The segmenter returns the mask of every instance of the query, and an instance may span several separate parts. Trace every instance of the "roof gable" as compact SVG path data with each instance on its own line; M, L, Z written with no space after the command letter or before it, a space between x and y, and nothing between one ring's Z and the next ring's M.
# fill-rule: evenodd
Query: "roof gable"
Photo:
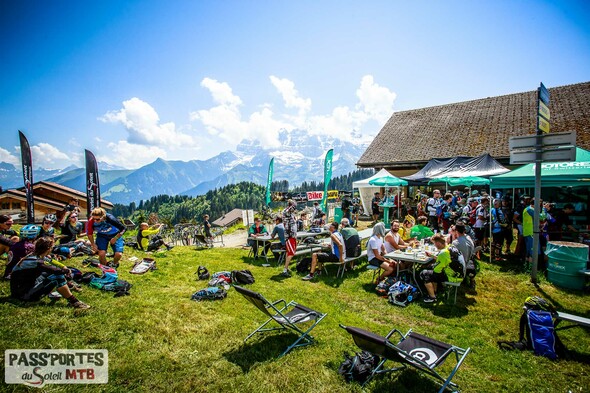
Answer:
M534 134L536 129L536 91L525 92L394 113L356 164L365 167L400 167L424 163L435 157L476 156L487 153L498 159L509 158L508 139L513 136ZM577 145L586 148L590 148L590 82L564 86L549 89L551 96L551 132L577 131Z

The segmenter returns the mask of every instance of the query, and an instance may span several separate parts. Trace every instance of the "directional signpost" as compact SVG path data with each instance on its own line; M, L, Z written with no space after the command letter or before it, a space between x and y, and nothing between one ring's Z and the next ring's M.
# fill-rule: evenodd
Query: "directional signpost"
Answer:
M575 161L575 150L576 132L567 132L550 134L550 94L542 82L538 88L537 113L537 126L536 135L521 136L510 138L509 144L510 150L510 164L518 164L535 163L535 181L532 260L531 267L531 282L537 283L537 272L539 249L539 224L541 207L540 203L541 193L541 165L543 161Z

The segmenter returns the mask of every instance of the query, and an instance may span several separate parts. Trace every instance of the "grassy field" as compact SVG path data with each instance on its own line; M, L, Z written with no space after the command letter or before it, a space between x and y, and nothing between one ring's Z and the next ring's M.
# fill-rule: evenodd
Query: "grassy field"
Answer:
M437 339L473 349L454 380L464 392L580 392L590 390L590 336L588 331L578 327L561 331L561 338L570 351L570 359L554 362L527 352L504 352L497 349L496 340L516 340L522 303L527 296L535 294L549 299L561 310L590 317L588 294L559 289L544 281L537 287L531 284L526 275L512 270L510 266L484 263L478 278L477 294L460 291L457 306L442 302L436 305L412 304L406 308L395 307L376 295L364 262L342 280L321 276L317 282L303 282L298 275L285 279L279 276L281 269L261 267L262 261L248 260L246 250L217 248L197 251L189 247L178 247L157 257L158 270L137 277L127 273L133 264L127 259L138 252L127 252L121 264L120 277L132 283L131 296L113 298L112 294L86 287L78 297L93 307L86 312L76 312L61 301L52 306L47 299L32 306L10 300L8 282L0 282L0 349L64 348L81 349L88 348L109 349L109 384L96 386L64 385L46 385L45 391L181 392L361 392L360 385L345 383L336 371L345 351L356 349L349 335L338 327L339 323L361 327L385 335L393 326L405 332L409 328ZM231 288L226 300L214 302L195 302L190 300L191 294L207 285L197 281L194 273L199 265L205 265L212 272L223 270L251 269L257 282L249 287L272 299L294 300L329 314L313 333L318 340L317 345L300 348L277 360L278 356L295 337L290 334L270 334L253 338L244 345L243 338L264 320L263 315ZM367 387L368 391L424 392L436 390L436 385L421 374L408 370L374 380ZM13 385L0 385L3 391L26 391L30 388ZM70 265L80 267L82 258L75 258Z

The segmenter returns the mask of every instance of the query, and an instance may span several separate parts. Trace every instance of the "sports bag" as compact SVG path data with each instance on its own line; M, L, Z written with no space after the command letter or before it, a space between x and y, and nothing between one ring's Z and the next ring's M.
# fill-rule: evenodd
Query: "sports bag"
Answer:
M388 297L390 303L403 307L405 307L411 302L416 299L418 293L417 288L409 284L402 281L397 281L389 288Z
M191 300L199 301L206 300L220 300L224 299L227 295L227 291L225 289L217 287L209 287L204 289L203 289L196 292L191 296Z
M102 287L102 290L107 291L115 292L114 298L115 297L123 296L127 295L130 295L129 291L133 285L128 282L124 280L118 280L114 282L107 284Z
M345 360L340 365L338 369L338 373L343 376L346 382L350 382L355 381L362 384L369 378L373 369L380 363L380 358L366 351L363 351L352 356L347 353L344 353Z
M252 284L255 282L255 278L249 270L235 270L231 272L231 281L235 284Z

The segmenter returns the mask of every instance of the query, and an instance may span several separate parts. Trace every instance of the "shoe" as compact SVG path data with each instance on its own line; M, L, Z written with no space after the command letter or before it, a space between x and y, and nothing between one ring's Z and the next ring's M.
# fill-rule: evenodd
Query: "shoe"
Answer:
M49 299L54 300L52 301L58 300L62 298L62 297L63 296L56 291L52 291L48 296Z
M72 287L70 289L73 291L78 292L82 292L83 290L83 288L79 285L77 283L73 283Z
M168 252L169 251L171 250L175 247L173 246L167 245L166 247Z
M68 306L78 309L89 309L90 307L90 306L79 300L74 303L69 303Z
M302 278L302 280L307 281L313 280L316 277L310 273L311 274L309 274Z
M284 277L291 277L291 272L287 270L288 271L283 271L280 275Z
M424 303L433 303L437 301L437 298L435 297L426 296L423 300Z

